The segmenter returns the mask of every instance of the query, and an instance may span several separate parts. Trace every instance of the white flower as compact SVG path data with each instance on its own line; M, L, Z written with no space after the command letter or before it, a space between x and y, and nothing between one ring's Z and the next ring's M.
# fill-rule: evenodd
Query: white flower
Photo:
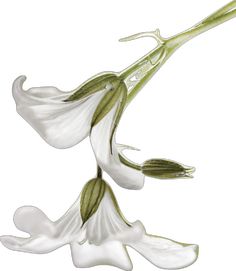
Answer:
M144 227L140 221L132 223L127 222L121 213L111 188L105 182L105 192L95 213L91 215L84 224L81 215L81 198L78 199L66 213L65 215L55 222L52 222L42 211L35 207L29 206L25 206L16 210L14 217L14 223L18 229L30 234L30 237L1 236L0 239L4 246L12 250L33 253L47 253L67 244L70 244L73 262L76 267L91 267L97 265L110 265L115 266L124 270L132 270L132 263L125 246L128 246L134 249L157 267L167 269L177 269L188 266L196 261L198 254L198 246L179 243L165 238L147 234Z
M40 135L49 145L58 148L68 148L73 146L81 141L88 136L91 128L91 122L94 112L102 97L108 91L105 87L99 91L72 102L63 102L76 91L68 92L63 92L54 87L35 87L25 91L21 88L26 78L25 76L20 76L13 82L13 94L16 104L17 111Z
M122 153L122 150L126 148L133 148L122 145L116 143L115 135L118 124L126 105L127 93L127 88L123 81L114 73L104 73L93 78L83 84L75 90L70 92L63 92L54 87L35 87L25 91L21 88L26 77L22 76L16 79L13 85L13 94L16 104L17 111L41 136L48 144L57 148L68 148L77 144L90 134L91 143L99 166L111 176L118 185L128 189L139 189L143 188L145 175L160 178L173 178L189 176L194 168L187 169L181 165L176 172L169 174L170 169L162 162L160 171L160 164L154 163L150 165L146 163L140 165L128 160Z

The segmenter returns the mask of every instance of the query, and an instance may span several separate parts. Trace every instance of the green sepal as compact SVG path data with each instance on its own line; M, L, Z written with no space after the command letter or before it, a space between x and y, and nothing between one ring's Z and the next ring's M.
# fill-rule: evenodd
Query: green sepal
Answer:
M63 101L67 102L79 100L83 98L87 97L99 91L104 90L109 83L117 80L117 76L115 74L111 73L107 73L103 74L91 79L83 84L83 85L74 90L74 93L65 100Z
M170 160L162 159L152 159L145 161L142 165L142 170L143 174L147 176L156 178L161 179L184 178L192 178L191 172L192 174L195 170L196 169L193 167L188 167L176 162Z
M110 111L114 106L119 99L125 88L126 91L126 87L125 84L118 79L112 83L110 82L112 88L106 93L99 103L93 115L92 121L91 124L91 128L94 126L104 118Z
M81 194L80 209L81 217L84 225L88 220L97 210L104 196L106 188L106 182L100 178L95 178L91 180L84 186L84 187Z
M129 167L139 171L142 170L142 166L138 164L131 161L130 160L120 153L119 152L119 156L120 162Z

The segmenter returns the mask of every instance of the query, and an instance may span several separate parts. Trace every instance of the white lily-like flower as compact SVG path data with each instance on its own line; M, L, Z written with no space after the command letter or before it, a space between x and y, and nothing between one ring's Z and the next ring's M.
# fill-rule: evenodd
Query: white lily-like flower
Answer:
M104 84L96 89L91 89L89 93L86 87L86 83L80 87L81 91L81 97L75 101L67 102L64 101L78 91L64 92L54 87L35 87L28 90L24 91L22 87L26 77L24 76L20 76L13 82L13 94L16 104L17 111L40 135L49 145L58 148L68 148L73 146L81 141L88 136L91 128L91 123L93 115L101 99L109 90L107 87L107 81L104 79ZM94 78L95 83L99 84L99 75L98 78Z
M13 96L16 102L17 111L41 136L48 144L57 148L66 148L71 147L78 143L91 133L91 143L98 163L101 168L107 171L110 175L120 186L131 189L139 189L143 187L144 177L140 170L133 169L124 164L120 161L119 152L114 137L115 127L113 126L118 124L119 118L115 124L115 118L121 116L123 109L120 105L126 101L126 89L124 83L121 91L114 80L115 75L108 74L99 76L95 78L94 83L90 81L84 84L74 91L70 92L63 92L54 87L39 87L31 88L27 91L23 90L22 85L26 78L22 76L16 79L13 85ZM112 98L116 95L112 105L106 109L106 105L112 102ZM112 92L120 92L111 97L107 96ZM80 98L75 96L82 92ZM100 82L99 78L103 79Z
M28 233L31 237L2 236L0 239L3 245L12 250L33 253L47 253L65 245L69 244L71 249L73 262L76 267L91 267L97 265L110 265L115 266L124 270L132 270L132 263L125 246L128 246L134 249L157 267L167 269L179 269L190 265L196 261L198 254L198 246L185 244L161 237L147 234L144 227L140 221L129 223L122 215L115 197L109 185L99 177L90 181L85 187L81 195L67 212L57 222L52 222L40 209L30 206L25 206L16 210L14 217L14 222L17 228L22 231Z
M103 73L89 80L73 91L69 92L64 92L54 87L35 87L25 91L22 87L26 77L24 76L18 77L13 84L13 96L15 100L17 111L40 135L48 144L54 147L62 149L71 147L77 144L90 134L91 143L99 166L111 176L118 185L128 189L139 189L143 188L145 175L160 178L172 178L189 176L193 168L188 169L181 165L172 174L168 174L168 168L165 163L161 165L162 174L160 174L160 164L149 167L145 164L139 165L129 160L122 154L122 150L128 147L116 143L115 136L117 126L125 108L127 95L127 89L125 84L116 73Z
M50 87L32 88L27 91L23 91L22 87L25 77L20 77L16 79L13 85L13 95L15 99L18 113L38 132L47 143L57 148L66 148L71 147L78 143L91 133L91 141L99 166L103 169L121 186L130 189L139 189L143 187L145 175L161 179L170 178L190 177L195 168L185 166L172 161L161 159L151 159L139 165L127 159L122 153L120 145L116 144L115 137L115 131L124 109L142 88L171 56L175 51L188 41L212 28L229 20L236 16L236 7L235 0L231 2L192 27L180 33L169 38L163 38L160 33L159 29L153 31L143 32L121 39L121 41L128 41L145 37L149 37L153 38L158 42L155 48L125 69L118 73L113 72L100 74L87 81L72 92L63 92L54 87Z

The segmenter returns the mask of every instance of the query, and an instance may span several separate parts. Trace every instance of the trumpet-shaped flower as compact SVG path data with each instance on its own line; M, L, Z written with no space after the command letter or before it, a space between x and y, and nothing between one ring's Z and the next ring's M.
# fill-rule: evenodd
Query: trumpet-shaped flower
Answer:
M133 162L128 159L122 154L122 150L127 147L116 143L115 136L116 130L126 104L127 98L127 88L125 82L114 73L103 73L89 80L73 91L69 92L64 92L54 87L35 87L25 91L22 87L26 78L22 76L16 79L13 85L13 95L16 102L17 111L40 135L48 144L57 148L68 148L73 146L81 141L89 135L96 159L99 166L111 176L118 185L128 189L142 189L145 175L160 178L168 178L189 177L191 172L193 172L193 168L187 168L177 163L171 162L175 167L170 167L170 161L166 160L169 166L165 162L152 164L151 168L147 166L147 163L140 165Z
M185 244L161 237L147 234L144 227L140 221L130 223L125 219L120 210L113 192L108 184L100 178L96 178L86 184L80 196L68 211L60 219L55 222L51 221L42 211L35 207L29 206L25 206L16 210L14 217L14 222L17 228L22 231L28 233L31 237L2 236L0 239L4 246L12 250L33 253L48 253L69 243L71 249L73 262L76 267L91 267L97 265L111 265L126 270L132 270L132 263L126 249L127 246L131 247L152 263L158 267L166 269L177 269L191 265L197 259L198 253L198 246Z
M40 135L49 145L58 148L68 148L73 146L81 141L88 136L91 128L91 122L95 111L104 94L106 94L109 90L109 83L108 79L116 76L111 74L107 74L96 77L91 81L79 87L80 92L75 101L64 101L74 96L72 95L79 92L77 90L70 92L64 92L54 87L34 87L24 92L22 86L27 77L21 76L16 79L13 84L13 94L16 104L17 111ZM102 77L102 83L100 82Z

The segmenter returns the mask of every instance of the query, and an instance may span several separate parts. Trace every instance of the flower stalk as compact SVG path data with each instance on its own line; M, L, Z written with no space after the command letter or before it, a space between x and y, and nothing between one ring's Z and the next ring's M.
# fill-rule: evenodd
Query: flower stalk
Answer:
M188 41L214 27L236 17L236 0L234 0L189 29L169 38L163 38L159 30L140 33L121 39L121 41L127 41L145 37L150 37L156 39L158 46L148 53L133 64L119 73L115 72L104 72L94 76L70 92L64 92L54 87L46 87L32 88L26 91L23 90L23 84L26 78L23 76L17 78L13 84L13 95L16 102L17 111L40 135L49 145L60 149L69 148L77 144L89 136L96 159L97 163L101 170L107 172L114 181L121 186L128 189L141 189L144 184L145 175L157 178L175 178L190 177L193 170L182 166L169 160L153 159L150 165L150 160L141 164L141 165L131 161L121 152L128 147L117 143L116 144L115 135L119 122L126 107L133 99L141 89L152 77L176 50ZM97 178L101 178L99 171Z
M65 245L70 244L73 262L76 267L89 267L104 264L115 266L124 270L132 270L132 263L126 249L127 245L134 249L156 266L165 269L177 269L189 266L196 261L198 254L198 245L180 243L160 236L149 235L140 221L132 223L128 222L122 213L112 189L103 179L102 172L106 172L117 184L126 189L141 189L144 184L145 176L161 179L190 178L195 169L167 159L150 159L139 164L128 159L123 153L124 149L137 150L136 148L116 143L115 134L120 120L125 108L134 98L141 89L179 47L193 38L231 19L236 17L236 0L226 5L189 29L169 38L163 38L159 30L140 33L121 39L121 41L128 41L144 37L154 38L159 45L120 73L112 72L101 73L89 79L71 92L64 92L55 87L41 87L31 88L26 91L22 88L26 76L19 76L13 84L13 96L16 102L17 111L40 135L51 146L61 149L73 147L89 136L91 144L97 163L97 176L85 184L80 196L67 212L58 221L51 221L39 208L32 206L24 206L16 210L14 217L14 223L18 229L29 234L29 237L21 237L9 235L1 236L0 240L4 246L12 250L41 254L50 252Z
M120 73L120 77L124 79L126 83L130 86L128 95L127 100L127 105L130 103L142 88L162 66L169 58L175 51L188 41L201 34L227 21L236 17L236 1L234 0L229 3L203 20L192 27L174 36L169 38L165 38L161 37L159 30L151 32L145 32L137 34L122 39L119 41L128 41L139 38L146 37L151 37L156 39L158 43L158 46L147 54L131 65Z

